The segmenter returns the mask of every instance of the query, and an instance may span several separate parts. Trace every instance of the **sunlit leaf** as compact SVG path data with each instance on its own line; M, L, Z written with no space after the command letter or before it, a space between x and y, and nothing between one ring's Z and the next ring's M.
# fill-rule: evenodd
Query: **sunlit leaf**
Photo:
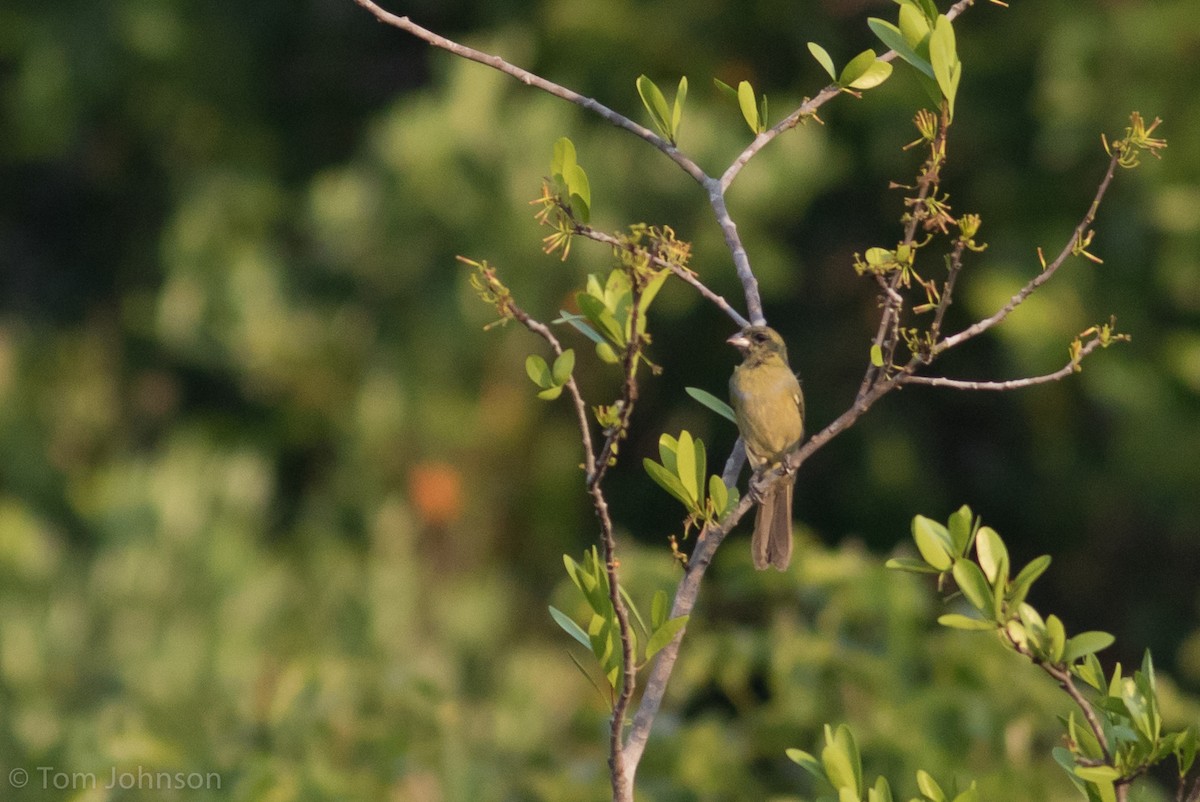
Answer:
M928 564L939 571L945 571L951 568L952 562L950 551L951 545L948 532L943 525L924 516L919 515L914 517L912 525L912 532L914 540L921 555Z
M920 57L909 43L900 29L891 23L878 18L868 18L868 25L880 40L890 49L896 51L898 56L930 78L934 78L932 68L928 61Z
M753 133L757 134L760 130L760 124L755 95L752 87L748 81L741 81L738 87L738 101L743 117Z
M566 349L556 358L551 373L555 384L563 385L571 378L575 362L575 356L572 349Z
M868 49L858 54L844 66L837 80L838 84L843 87L849 87L855 81L865 74L876 59L875 50Z
M636 81L637 91L655 126L664 138L672 139L671 116L667 102L661 91L651 79L643 74L638 77Z
M968 601L977 609L985 615L993 615L993 599L992 590L982 571L974 562L965 559L961 559L954 562L952 573L960 590Z
M937 620L940 625L955 629L980 631L997 629L995 622L969 617L965 615L954 613L940 615Z
M918 770L917 775L917 784L919 789L927 798L933 802L946 802L946 796L940 786L932 776L927 772L923 770Z
M807 46L810 52L816 60L829 75L832 81L837 81L837 75L834 63L826 50L820 45L810 41Z
M1104 649L1111 645L1115 640L1114 636L1109 633L1100 631L1088 631L1077 634L1066 641L1062 657L1063 662L1070 664L1075 662L1081 658Z
M542 388L546 388L553 385L553 381L550 369L545 359L539 355L535 354L531 354L526 358L525 365L527 374L532 381L538 386Z

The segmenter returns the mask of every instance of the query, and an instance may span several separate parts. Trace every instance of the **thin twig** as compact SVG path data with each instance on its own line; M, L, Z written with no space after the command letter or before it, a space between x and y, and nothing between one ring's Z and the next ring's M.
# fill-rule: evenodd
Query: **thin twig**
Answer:
M1052 277L1074 251L1076 246L1094 221L1100 205L1113 179L1119 158L1119 151L1114 151L1104 176L1100 183L1087 212L1078 224L1056 258L1014 295L1008 301L1005 305L994 314L935 344L933 354L938 354L955 347L983 333L1006 318L1010 313L1035 291Z
M1034 660L1046 673L1057 681L1062 689L1067 693L1080 709L1091 730L1100 746L1104 760L1107 765L1113 765L1113 758L1103 726L1096 715L1095 710L1075 685L1069 670L1052 664Z
M974 391L1007 391L1025 388L1061 380L1079 371L1079 360L1102 345L1100 339L1092 339L1082 346L1075 359L1060 369L1051 373L1033 377L1003 381L980 381L960 380L941 377L929 377L917 375L903 374L897 377L899 383L905 385L918 385Z
M694 272L668 259L664 259L656 254L648 254L651 263L670 270L676 276L696 289L699 293L722 311L741 328L750 325L749 321L733 308L725 298L712 290L700 280ZM615 249L620 249L632 252L643 249L625 242L612 235L582 224L576 224L575 233L597 242L609 245Z

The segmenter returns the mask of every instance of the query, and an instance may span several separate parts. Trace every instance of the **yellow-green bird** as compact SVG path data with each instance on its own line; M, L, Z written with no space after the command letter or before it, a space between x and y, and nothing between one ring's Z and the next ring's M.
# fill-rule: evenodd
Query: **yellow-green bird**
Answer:
M778 333L766 326L749 326L727 340L743 354L743 362L735 368L730 381L730 397L749 462L757 473L777 466L800 445L803 435L804 401L799 381L789 366L785 343ZM789 473L773 483L763 496L757 514L752 541L752 554L755 567L760 570L771 566L784 571L790 562L792 551L792 500L795 475Z

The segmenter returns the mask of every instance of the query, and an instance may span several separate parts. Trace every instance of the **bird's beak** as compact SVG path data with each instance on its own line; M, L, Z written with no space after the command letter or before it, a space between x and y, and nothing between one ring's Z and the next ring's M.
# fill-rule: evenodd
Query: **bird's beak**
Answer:
M726 340L727 343L740 350L744 350L749 347L750 343L748 338L741 332L738 332Z

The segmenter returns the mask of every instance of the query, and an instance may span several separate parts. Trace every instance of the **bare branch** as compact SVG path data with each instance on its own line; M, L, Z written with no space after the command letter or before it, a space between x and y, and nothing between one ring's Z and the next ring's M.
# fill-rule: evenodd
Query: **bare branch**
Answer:
M1060 369L1051 373L1033 377L1003 381L981 381L959 380L941 377L929 377L907 374L902 374L896 378L899 383L905 385L918 385L974 391L1006 391L1020 389L1061 380L1079 371L1079 360L1103 345L1099 339L1093 339L1084 344L1078 353L1077 357Z
M510 63L497 56L479 51L441 36L413 22L406 16L399 16L384 9L371 0L354 0L362 7L374 15L379 21L407 32L434 46L466 59L477 62L506 74L522 82L593 112L613 125L626 130L651 144L670 158L699 183L703 183L706 176L699 166L669 142L648 129L599 102Z
M1057 257L1013 296L1009 300L1001 309L989 317L979 321L958 333L942 340L934 346L934 355L939 354L981 334L1003 320L1035 291L1049 280L1072 254L1094 220L1100 205L1112 181L1120 155L1119 151L1114 153L1087 212L1076 227Z

